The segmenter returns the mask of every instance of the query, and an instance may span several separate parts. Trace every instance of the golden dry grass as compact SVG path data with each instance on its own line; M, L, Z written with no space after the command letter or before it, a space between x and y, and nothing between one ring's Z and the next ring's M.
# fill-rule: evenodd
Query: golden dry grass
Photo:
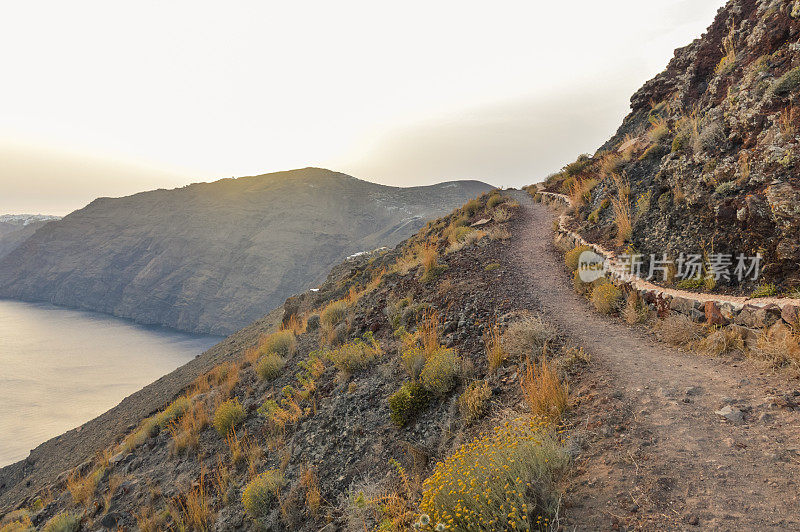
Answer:
M484 345L487 358L488 366L490 372L496 371L503 363L507 355L502 345L500 328L497 324L493 324L486 329L483 336Z
M520 382L524 399L532 414L551 421L557 421L568 407L569 395L568 385L560 379L556 366L549 361L544 354L536 364L528 360L523 372Z
M655 327L656 332L660 339L673 346L684 347L694 343L702 339L702 328L685 315L676 313L669 316L657 323Z

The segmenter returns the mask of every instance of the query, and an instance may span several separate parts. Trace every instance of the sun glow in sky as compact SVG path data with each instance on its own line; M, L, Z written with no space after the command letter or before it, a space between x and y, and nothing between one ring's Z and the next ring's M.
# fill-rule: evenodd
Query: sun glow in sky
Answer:
M336 2L208 1L54 1L4 2L0 24L0 212L68 213L99 196L118 196L149 189L308 166L322 166L380 183L407 186L453 179L478 179L498 185L518 186L537 181L583 152L593 151L614 132L627 112L629 97L641 84L664 68L676 48L701 35L724 0L627 0L554 2L522 1L421 1L387 2L344 0Z

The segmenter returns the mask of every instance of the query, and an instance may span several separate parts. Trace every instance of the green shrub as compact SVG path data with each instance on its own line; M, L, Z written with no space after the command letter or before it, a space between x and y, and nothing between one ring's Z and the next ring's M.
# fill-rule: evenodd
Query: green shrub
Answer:
M426 361L420 375L421 380L426 389L438 395L445 395L455 386L456 380L460 365L460 359L454 350L441 347L428 354Z
M565 262L567 266L570 271L574 271L578 269L580 256L586 251L591 251L592 249L590 246L582 245L576 247L569 251L565 255Z
M260 358L256 367L256 374L263 380L273 380L279 376L285 364L284 359L276 353L270 352Z
M491 263L487 265L486 265L484 269L485 271L489 272L497 270L503 267L502 266L502 265L498 263Z
M380 346L370 333L365 336L365 340L357 339L330 350L325 353L326 357L341 371L345 373L351 373L362 370L369 366L377 360L382 353Z
M320 316L317 314L312 314L307 318L306 325L308 331L314 331L318 329L320 325Z
M80 518L69 513L61 513L48 520L42 529L42 532L76 532L80 527Z
M347 303L343 300L337 300L329 303L323 310L320 316L321 323L327 327L334 327L344 320L347 308Z
M469 227L463 226L458 226L453 228L450 232L449 236L449 240L454 243L461 242L467 238L467 236L475 230Z
M680 153L685 151L688 147L691 140L691 133L687 130L681 130L675 137L673 140L671 150L674 153Z
M736 191L738 184L734 181L729 181L721 183L715 188L715 192L720 195L725 196L729 195Z
M622 293L612 282L606 282L596 287L592 290L591 300L597 311L606 314L610 314L618 309L622 300Z
M776 285L770 283L758 285L752 293L750 297L753 298L757 298L772 297L778 295L778 289Z
M486 205L489 210L507 201L506 197L499 193L490 195L488 199Z
M288 357L293 354L296 348L296 338L294 333L288 329L270 334L261 342L260 349L261 353L274 353L282 357Z
M278 470L267 470L256 477L247 484L244 489L242 495L242 503L248 516L255 520L262 520L268 516L272 502L278 499L278 491L285 483L285 479L282 473Z
M465 214L470 217L474 215L479 211L480 207L480 202L476 199L472 199L467 202L462 208Z
M403 426L409 422L416 414L426 406L429 398L427 390L417 381L406 381L397 391L388 398L389 407L391 420L398 426Z
M245 415L244 409L237 399L231 399L220 404L215 411L213 423L216 430L221 436L226 437L230 431L244 419Z
M692 291L700 289L705 286L705 280L702 278L692 278L690 279L683 279L679 281L676 285L677 288L681 290Z
M161 429L165 428L173 421L182 416L190 409L192 405L191 400L184 396L177 399L165 408L165 410L156 415L155 418L156 422Z
M796 67L791 69L775 82L772 88L772 92L776 95L783 96L787 95L795 90L800 84L800 67Z

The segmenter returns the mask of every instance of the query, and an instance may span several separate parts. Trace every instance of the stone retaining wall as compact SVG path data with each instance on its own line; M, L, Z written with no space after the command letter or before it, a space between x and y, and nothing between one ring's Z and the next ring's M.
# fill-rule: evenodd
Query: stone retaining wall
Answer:
M690 317L693 321L722 326L729 325L739 328L748 344L756 341L762 331L772 334L785 334L793 327L800 327L800 300L785 298L752 298L697 293L657 286L639 277L624 271L622 261L611 251L600 245L588 242L579 234L567 228L568 214L565 212L560 215L556 238L572 247L581 246L589 246L597 253L607 259L609 263L608 278L618 286L637 291L645 302L663 318L672 311ZM560 203L564 206L571 206L568 196L549 192L539 191L546 198L550 198L549 203Z

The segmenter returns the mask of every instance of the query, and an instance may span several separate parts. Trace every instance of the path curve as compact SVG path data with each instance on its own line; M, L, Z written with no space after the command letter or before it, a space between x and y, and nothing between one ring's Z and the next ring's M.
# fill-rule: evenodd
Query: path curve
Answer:
M719 530L800 530L798 483L800 476L800 416L792 406L792 382L786 375L775 375L755 362L705 357L677 350L655 340L645 329L630 327L618 320L599 315L573 291L571 279L553 245L552 222L556 216L544 205L534 203L526 193L514 192L521 207L511 251L520 282L548 319L592 355L595 380L583 393L589 406L577 408L578 438L584 448L576 461L577 477L569 491L565 516L577 530L635 529L656 530L714 529ZM728 403L745 412L743 422L733 424L714 413Z

